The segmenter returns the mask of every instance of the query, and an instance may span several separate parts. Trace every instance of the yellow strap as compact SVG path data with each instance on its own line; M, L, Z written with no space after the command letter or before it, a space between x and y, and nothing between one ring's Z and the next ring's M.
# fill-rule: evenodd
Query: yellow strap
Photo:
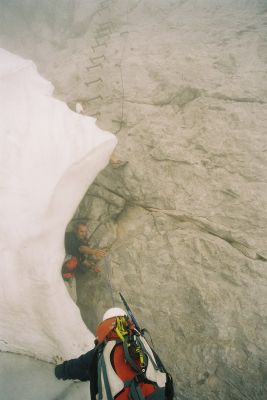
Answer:
M115 331L120 339L123 341L124 341L124 336L128 334L128 332L125 328L126 325L127 327L127 321L126 323L125 317L117 317L116 322L116 326Z
M124 337L121 333L118 327L117 328L116 326L115 331L120 339L121 339L122 343L124 341Z

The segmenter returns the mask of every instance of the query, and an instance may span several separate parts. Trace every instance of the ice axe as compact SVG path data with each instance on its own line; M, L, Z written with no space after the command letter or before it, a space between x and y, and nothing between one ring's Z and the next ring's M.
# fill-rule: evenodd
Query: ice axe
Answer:
M126 301L122 294L119 291L119 294L124 305L128 315L130 317L134 324L137 330L142 334L142 332L143 332L138 323L135 317Z

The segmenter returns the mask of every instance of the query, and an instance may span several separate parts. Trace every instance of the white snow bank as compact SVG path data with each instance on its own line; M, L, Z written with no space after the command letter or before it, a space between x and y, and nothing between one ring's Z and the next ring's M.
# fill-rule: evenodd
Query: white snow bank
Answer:
M52 97L53 86L39 75L33 63L0 49L0 200L0 252L1 256L0 303L0 350L32 355L44 360L50 360L55 355L59 354L66 358L73 357L93 346L93 336L87 329L81 319L79 310L68 295L60 273L61 266L64 255L64 234L67 223L71 218L79 202L99 171L105 167L116 144L116 139L113 135L98 128L95 123L95 119L77 114L71 111L66 104Z

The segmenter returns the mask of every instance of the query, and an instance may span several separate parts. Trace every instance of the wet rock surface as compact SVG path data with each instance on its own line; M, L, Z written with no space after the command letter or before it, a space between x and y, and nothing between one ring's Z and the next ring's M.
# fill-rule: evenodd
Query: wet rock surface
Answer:
M267 99L266 81L267 75L267 10L265 2L229 1L123 1L107 0L89 2L76 1L63 2L67 12L63 13L57 8L49 13L45 5L29 19L27 4L33 12L30 1L22 6L24 19L6 1L1 6L6 22L12 16L20 21L16 31L11 33L9 24L1 25L0 45L34 60L43 74L56 86L56 95L66 101L73 110L78 101L86 114L97 116L99 127L116 133L119 141L114 156L128 163L117 168L110 164L89 189L73 219L85 218L88 222L91 246L109 247L108 256L100 262L102 273L85 272L78 276L79 302L83 318L93 331L104 310L113 304L121 306L117 292L122 291L142 325L148 328L163 360L173 375L178 399L264 400L267 394L266 339L266 315L267 159L266 155Z

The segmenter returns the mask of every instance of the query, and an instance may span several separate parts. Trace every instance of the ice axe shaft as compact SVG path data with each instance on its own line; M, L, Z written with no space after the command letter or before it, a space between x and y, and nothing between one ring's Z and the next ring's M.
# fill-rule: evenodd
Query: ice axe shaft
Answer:
M130 308L122 294L119 291L119 294L124 305L126 309L128 316L130 317L134 324L137 330L141 333L142 331L137 321Z

